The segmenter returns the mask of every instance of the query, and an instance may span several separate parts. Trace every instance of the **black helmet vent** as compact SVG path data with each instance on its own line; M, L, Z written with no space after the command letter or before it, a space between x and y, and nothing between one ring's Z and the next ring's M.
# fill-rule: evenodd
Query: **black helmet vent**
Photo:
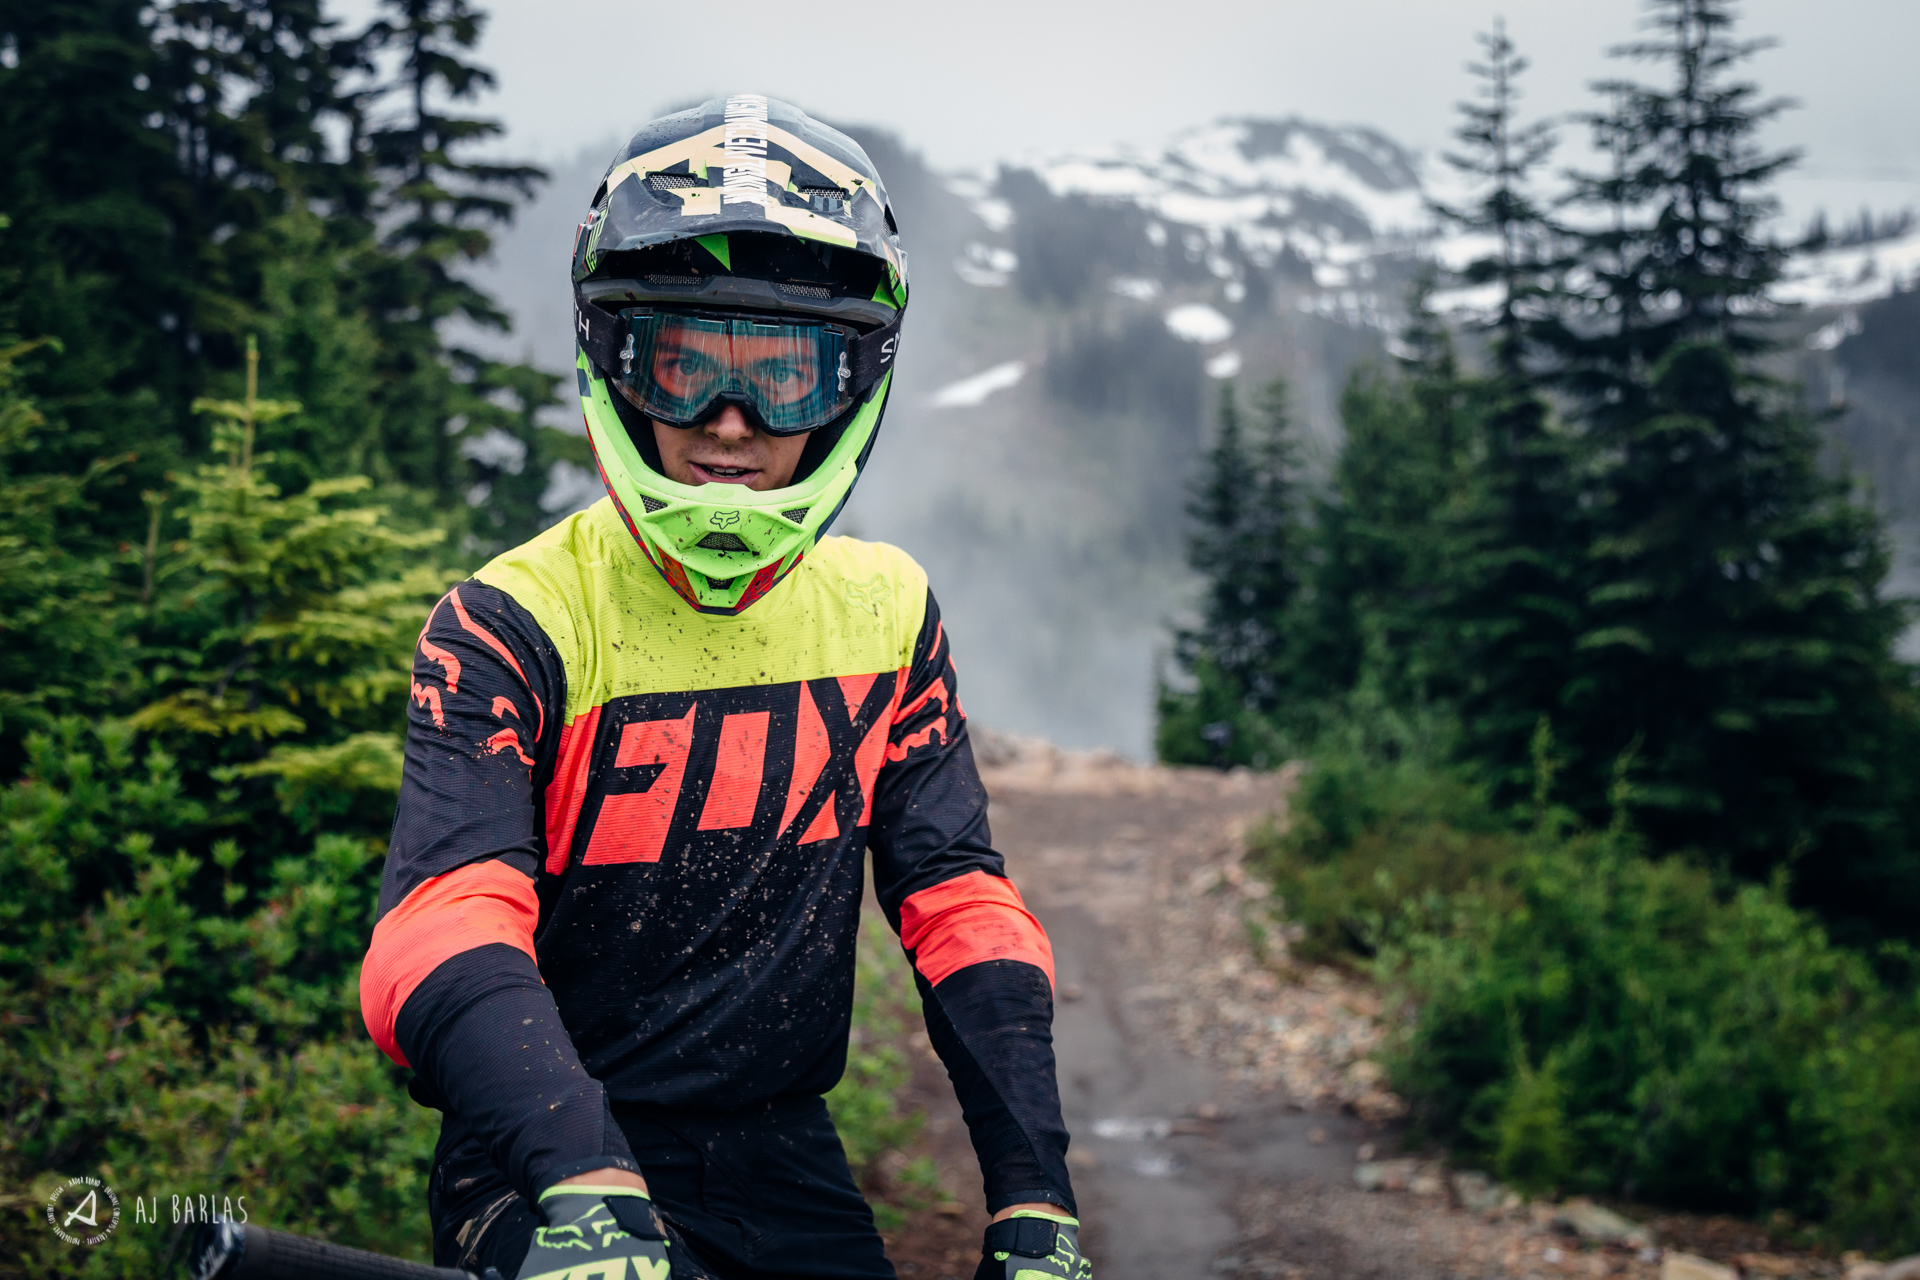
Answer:
M651 284L658 286L696 287L705 283L708 277L659 274L648 274L645 279Z
M645 494L641 494L641 500L646 513L650 514L662 509L668 504Z
M736 535L724 532L714 532L706 535L694 545L709 550L725 552L749 552L750 548Z
M655 172L647 175L645 181L648 188L654 191L664 191L707 186L706 181L702 177L690 174L663 172Z
M774 288L786 295L819 300L830 299L833 295L832 290L823 286L786 283L776 283Z
M804 523L810 509L804 507L785 510L780 513L782 517L795 523Z

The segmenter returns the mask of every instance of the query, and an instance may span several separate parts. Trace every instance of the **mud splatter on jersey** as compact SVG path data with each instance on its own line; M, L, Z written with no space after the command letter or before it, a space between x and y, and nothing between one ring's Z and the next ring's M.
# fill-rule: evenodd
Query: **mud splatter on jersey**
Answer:
M844 1070L865 851L872 848L875 895L916 966L931 1037L954 1079L995 1207L1030 1199L1072 1205L1051 1048L1052 962L1049 944L993 850L944 627L919 566L896 548L830 537L747 615L717 618L688 608L646 563L607 500L483 568L436 606L416 649L405 777L362 985L363 1014L379 1047L421 1073L425 1095L482 1131L497 1164L526 1193L585 1169L631 1162L606 1102L719 1111L829 1090Z

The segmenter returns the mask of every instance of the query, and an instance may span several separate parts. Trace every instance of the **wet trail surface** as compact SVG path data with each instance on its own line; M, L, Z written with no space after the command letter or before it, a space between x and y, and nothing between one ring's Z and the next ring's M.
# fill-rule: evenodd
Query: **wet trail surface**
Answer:
M1212 1265L1240 1239L1236 1200L1251 1183L1277 1177L1347 1178L1363 1126L1349 1117L1310 1114L1274 1092L1257 1097L1212 1065L1183 1051L1166 1033L1165 1006L1183 999L1177 983L1155 983L1141 960L1155 940L1156 889L1179 881L1179 870L1217 860L1237 844L1244 824L1261 816L1278 800L1270 787L1223 787L1228 780L1209 775L1175 775L1163 787L1078 794L1020 788L1016 776L999 778L993 808L996 843L1008 851L1011 873L1048 929L1056 951L1056 1043L1065 1116L1074 1141L1071 1161L1090 1254L1107 1280L1218 1275Z
M1112 758L1068 755L1043 746L986 763L995 840L1022 892L1051 935L1056 961L1056 1045L1064 1113L1074 1141L1069 1159L1084 1226L1081 1238L1101 1280L1172 1280L1243 1276L1307 1280L1412 1274L1413 1229L1381 1226L1370 1198L1352 1190L1352 1169L1359 1144L1390 1139L1390 1127L1360 1117L1381 1094L1356 1067L1369 1044L1355 1032L1373 1021L1334 1007L1353 995L1322 980L1315 992L1295 991L1261 964L1238 911L1261 895L1238 868L1248 826L1284 808L1287 778L1134 767ZM970 1276L983 1215L972 1153L941 1071L924 1050L915 1063L914 1103L928 1111L927 1141L957 1202L944 1222L922 1217L913 1246L894 1248L904 1277Z

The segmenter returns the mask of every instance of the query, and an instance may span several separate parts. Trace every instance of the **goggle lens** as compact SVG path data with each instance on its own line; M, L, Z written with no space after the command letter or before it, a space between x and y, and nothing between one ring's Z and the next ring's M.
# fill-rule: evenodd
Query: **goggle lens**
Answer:
M621 357L621 380L646 414L674 426L693 426L708 416L723 397L752 406L763 428L775 434L795 434L824 427L852 405L845 329L822 322L780 322L741 317L715 317L641 311L622 312L629 331Z

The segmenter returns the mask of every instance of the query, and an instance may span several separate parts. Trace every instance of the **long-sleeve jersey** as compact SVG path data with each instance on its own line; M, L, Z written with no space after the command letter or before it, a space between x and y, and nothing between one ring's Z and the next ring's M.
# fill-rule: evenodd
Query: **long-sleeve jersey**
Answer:
M687 608L645 559L605 499L492 562L437 603L416 646L402 792L360 991L373 1039L478 1134L509 1181L529 1196L575 1172L634 1165L609 1103L721 1111L830 1090L845 1066L865 849L872 848L874 892L913 964L931 1039L951 1075L982 1166L990 1209L1041 1199L1073 1209L1051 1043L1052 962L1049 944L994 852L944 629L921 569L895 547L825 538L794 573L740 617L711 617Z

